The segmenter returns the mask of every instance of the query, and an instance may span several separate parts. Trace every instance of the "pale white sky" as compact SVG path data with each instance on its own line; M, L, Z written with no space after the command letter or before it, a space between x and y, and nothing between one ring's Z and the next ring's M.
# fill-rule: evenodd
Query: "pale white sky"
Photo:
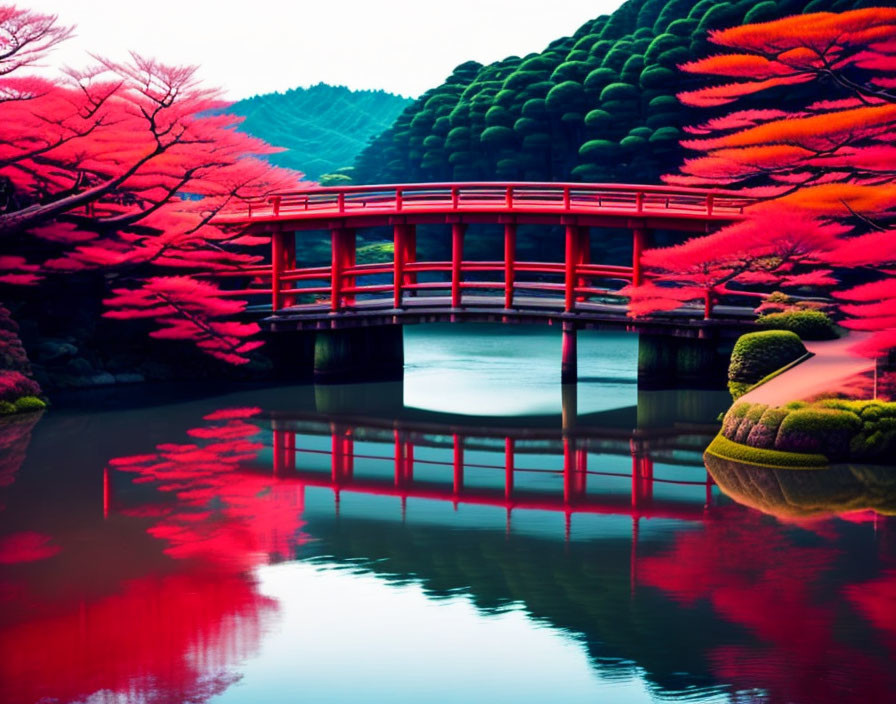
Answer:
M573 33L583 22L614 10L623 0L308 0L21 0L19 6L59 15L60 22L77 25L77 36L58 48L50 61L78 66L89 63L88 51L123 59L130 49L168 63L201 65L201 76L208 83L226 88L227 96L234 99L323 82L359 89L378 88L413 97L442 82L456 65L471 59L486 63L509 56L541 51L553 39Z

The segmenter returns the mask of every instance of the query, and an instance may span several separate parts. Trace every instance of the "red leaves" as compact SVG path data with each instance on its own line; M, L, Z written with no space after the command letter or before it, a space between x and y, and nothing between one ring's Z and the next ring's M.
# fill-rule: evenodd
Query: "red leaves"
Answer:
M801 75L781 76L760 81L752 82L732 83L705 88L697 91L688 91L679 93L677 97L686 105L697 107L714 107L731 103L741 97L759 92L773 87L803 83L813 80L811 76Z
M13 187L16 208L0 211L0 246L23 233L66 247L60 256L57 247L36 249L55 253L45 261L32 263L0 249L0 284L34 284L44 276L87 271L124 272L137 283L131 290L119 289L110 301L109 317L161 318L154 337L192 340L199 348L220 359L240 364L257 344L243 341L256 327L217 319L243 309L243 303L225 301L196 281L191 286L184 277L164 276L175 268L187 274L235 269L256 263L261 258L236 249L263 244L260 238L220 231L208 222L227 205L294 186L299 174L270 166L259 157L279 150L235 129L241 118L219 113L225 105L217 90L202 86L195 78L195 66L173 66L134 54L125 63L94 57L98 65L84 70L65 69L65 78L56 81L10 73L30 65L71 32L52 17L5 6L0 9L0 176Z
M109 307L105 317L124 319L135 318L153 318L159 327L149 334L156 339L189 340L212 356L231 364L243 364L249 361L247 354L261 345L260 341L245 341L246 338L258 332L258 325L217 320L217 318L234 315L245 309L245 302L220 297L220 290L214 285L183 277L155 277L145 280L139 288L130 289L120 288L113 291L113 296L103 302Z
M9 401L13 401L23 396L31 396L40 394L40 388L38 384L18 371L0 370L0 400ZM0 350L5 353L5 350Z
M667 182L683 185L740 185L742 192L767 199L750 209L748 220L675 247L644 255L657 282L692 292L692 300L699 298L694 286L710 297L725 292L743 293L739 287L829 287L837 284L837 267L871 266L887 278L896 263L896 240L893 227L896 211L896 94L888 91L896 87L896 8L868 8L839 14L816 13L712 32L711 41L734 51L685 64L685 71L725 79L729 82L681 94L682 102L697 106L719 106L787 84L820 81L823 97L787 114L770 104L764 109L736 110L686 131L695 136L681 143L700 154L684 163L680 173L664 177ZM880 349L879 342L896 340L888 331L896 325L896 289L888 279L843 293L840 311L855 318L847 324L858 329L883 331L867 349ZM656 296L655 309L666 309L679 294ZM636 300L632 309L639 312L651 309L643 300Z
M782 53L795 49L807 49L819 51L829 47L860 45L893 37L896 24L896 8L873 7L836 14L824 12L793 16L770 22L745 25L712 32L710 40L719 45L739 50L760 53L769 51Z
M34 65L42 59L49 50L72 34L72 28L56 25L56 16L37 13L10 5L0 6L0 77L8 74L20 68Z

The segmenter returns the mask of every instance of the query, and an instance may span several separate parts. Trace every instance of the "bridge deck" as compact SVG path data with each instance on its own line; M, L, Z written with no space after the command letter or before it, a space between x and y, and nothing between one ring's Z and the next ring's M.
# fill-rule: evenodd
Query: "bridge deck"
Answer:
M352 307L334 314L328 301L285 307L272 314L269 306L253 306L249 310L264 317L264 323L276 330L338 328L401 323L410 324L429 322L495 322L532 324L574 321L579 328L625 329L646 332L654 331L687 336L699 335L700 331L717 330L724 334L736 336L753 327L754 314L752 307L716 306L713 319L704 320L702 307L690 306L644 319L633 319L627 315L627 307L623 304L600 303L584 301L576 303L573 311L566 311L563 299L543 297L516 297L513 308L505 308L503 295L463 295L460 308L452 307L451 296L403 296L400 308L395 308L391 299L356 300Z

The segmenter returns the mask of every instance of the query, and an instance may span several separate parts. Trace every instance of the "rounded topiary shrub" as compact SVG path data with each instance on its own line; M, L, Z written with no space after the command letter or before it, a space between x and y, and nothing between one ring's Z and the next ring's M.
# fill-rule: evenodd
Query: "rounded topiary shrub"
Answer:
M769 314L760 316L756 321L758 326L771 330L783 330L790 331L796 334L803 340L813 341L834 339L838 337L835 327L828 315L821 311L813 310L797 310Z
M758 421L753 425L746 440L746 444L757 448L770 449L774 448L777 435L781 424L784 419L789 413L786 409L778 408L767 408L762 414Z
M41 410L46 408L46 403L38 397L32 396L26 396L16 400L14 404L16 411L20 413Z
M722 434L727 438L732 440L736 437L737 431L744 418L752 407L752 403L742 402L736 404L730 408L723 418Z
M0 400L0 416L9 415L16 413L16 409L15 405L11 402L4 400Z
M762 417L763 413L767 410L768 406L764 404L755 404L749 409L741 422L733 439L735 442L746 443L749 436L752 430Z
M791 411L782 421L775 442L775 449L784 451L810 453L822 453L830 460L848 459L850 452L850 444L853 437L862 427L862 422L858 415L850 411L826 408L804 408Z
M800 339L795 333L787 331L769 330L742 335L735 344L732 353L728 373L729 381L753 384L807 353L805 347Z

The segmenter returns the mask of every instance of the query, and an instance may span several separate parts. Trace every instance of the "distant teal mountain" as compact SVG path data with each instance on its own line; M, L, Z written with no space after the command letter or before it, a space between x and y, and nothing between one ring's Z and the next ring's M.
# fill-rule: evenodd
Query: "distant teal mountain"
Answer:
M259 95L234 103L227 111L245 117L241 130L288 150L269 158L276 165L299 170L312 180L343 167L349 167L371 139L391 127L397 117L411 103L410 99L379 90L355 90L321 83L307 88L296 88L285 92Z

